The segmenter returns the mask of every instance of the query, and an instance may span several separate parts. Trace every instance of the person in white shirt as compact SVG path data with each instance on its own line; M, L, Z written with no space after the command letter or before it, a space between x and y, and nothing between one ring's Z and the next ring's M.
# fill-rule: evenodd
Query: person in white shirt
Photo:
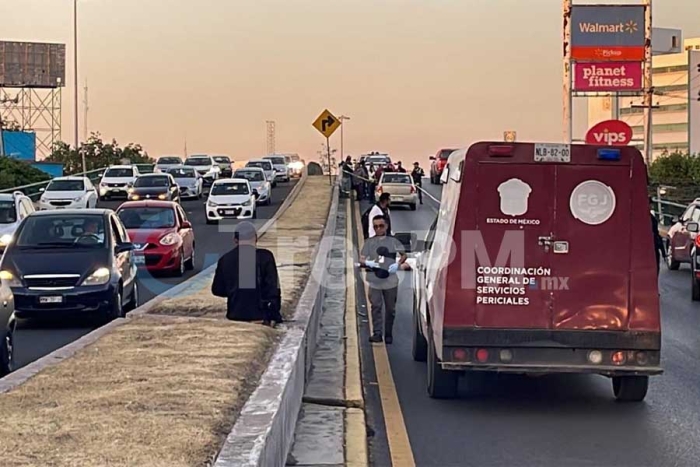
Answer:
M376 236L375 230L371 221L373 219L377 216L385 216L386 218L387 228L386 235L393 235L391 228L391 224L389 207L390 203L390 193L382 193L377 203L373 207L369 214L369 238Z

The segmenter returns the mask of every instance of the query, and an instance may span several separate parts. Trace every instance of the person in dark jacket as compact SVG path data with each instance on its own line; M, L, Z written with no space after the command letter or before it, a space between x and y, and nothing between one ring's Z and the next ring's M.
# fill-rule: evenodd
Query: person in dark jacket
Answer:
M411 173L412 178L418 190L420 204L423 204L422 189L422 180L425 175L424 170L420 167L419 162L414 162L414 167Z
M658 225L658 221L656 217L653 213L650 213L652 222L652 230L654 242L656 260L657 264L657 275L660 271L660 257L662 256L666 259L666 252L664 248L664 243L662 238L659 232ZM650 203L653 201L650 197Z
M214 296L227 298L227 319L237 321L256 322L272 326L283 321L281 314L281 291L275 258L272 252L265 249L257 248L257 233L253 224L247 222L243 222L236 227L234 235L234 248L219 259L211 290Z

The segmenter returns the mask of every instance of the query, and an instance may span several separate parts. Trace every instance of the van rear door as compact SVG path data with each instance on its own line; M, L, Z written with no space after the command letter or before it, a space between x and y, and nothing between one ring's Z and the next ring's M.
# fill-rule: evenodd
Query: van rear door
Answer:
M631 211L632 187L629 157L619 161L597 161L595 148L591 148L592 155L586 157L585 163L574 164L556 164L556 200L554 228L552 241L559 245L551 255L552 270L556 280L551 283L554 299L553 328L584 330L590 329L627 330L629 326L631 258L630 254L631 220L636 214Z
M477 174L473 179L478 185L476 196L476 233L467 232L461 235L476 235L475 240L462 241L463 254L476 255L476 265L463 256L463 267L476 267L475 326L486 328L532 328L551 329L552 297L549 291L537 286L537 272L544 273L550 269L551 256L541 239L551 237L554 227L554 189L555 167L551 165L511 161L495 161L483 158L477 164ZM479 254L479 244L482 240L488 257ZM513 269L517 267L527 270L525 274ZM506 254L510 254L510 261L506 262Z

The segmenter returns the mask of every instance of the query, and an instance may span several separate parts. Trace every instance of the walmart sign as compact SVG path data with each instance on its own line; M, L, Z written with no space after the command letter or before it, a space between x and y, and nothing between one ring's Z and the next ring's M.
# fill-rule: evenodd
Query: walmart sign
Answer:
M572 10L572 47L583 46L622 46L635 47L644 46L645 40L645 15L644 6L636 5L573 5Z

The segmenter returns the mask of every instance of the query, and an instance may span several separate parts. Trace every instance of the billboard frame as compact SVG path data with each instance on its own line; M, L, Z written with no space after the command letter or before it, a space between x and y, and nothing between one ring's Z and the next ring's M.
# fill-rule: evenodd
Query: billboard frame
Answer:
M66 44L56 43L32 42L0 41L0 88L9 88L57 89L66 85Z

